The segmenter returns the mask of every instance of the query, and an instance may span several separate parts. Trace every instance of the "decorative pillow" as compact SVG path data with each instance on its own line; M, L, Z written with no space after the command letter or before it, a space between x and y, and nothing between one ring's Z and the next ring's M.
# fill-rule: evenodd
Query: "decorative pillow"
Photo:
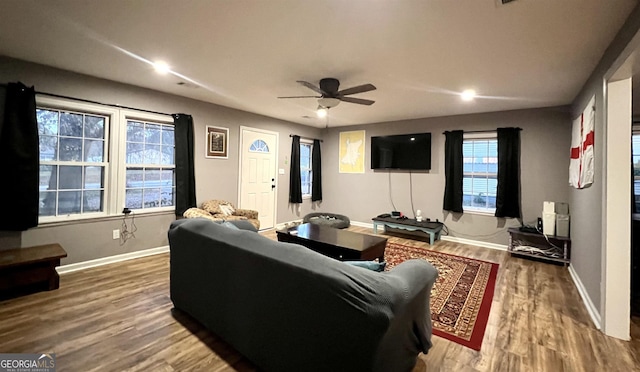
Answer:
M378 263L380 262L372 261L343 261L343 262L351 265L368 269L374 271L378 272L382 272L386 266L386 262L385 261Z
M221 214L222 212L220 208L220 205L231 205L233 209L233 207L232 203L222 200L217 200L213 199L215 200L209 200L202 203L201 209L205 210L213 215L217 214Z
M235 211L235 210L232 206L228 204L224 205L220 204L219 208L224 215L227 216L232 216Z

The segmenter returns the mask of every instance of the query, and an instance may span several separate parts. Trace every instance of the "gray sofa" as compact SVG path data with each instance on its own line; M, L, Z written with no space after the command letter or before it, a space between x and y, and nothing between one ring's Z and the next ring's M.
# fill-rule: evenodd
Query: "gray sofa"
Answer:
M430 292L437 276L437 270L425 260L411 260L401 263L388 272L379 273L334 260L298 245L273 241L254 232L222 226L203 219L185 219L173 222L169 231L170 253L170 291L174 307L188 314L234 347L262 370L271 371L411 371L420 352L427 353L431 346Z

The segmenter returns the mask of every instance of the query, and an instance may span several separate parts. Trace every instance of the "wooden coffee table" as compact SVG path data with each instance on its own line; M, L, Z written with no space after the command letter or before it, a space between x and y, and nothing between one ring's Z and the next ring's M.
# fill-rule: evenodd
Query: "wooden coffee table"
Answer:
M347 231L325 226L307 223L284 230L277 231L277 236L279 241L299 244L327 256L340 260L373 260L378 258L379 262L384 261L384 253L387 240L386 238L379 237Z

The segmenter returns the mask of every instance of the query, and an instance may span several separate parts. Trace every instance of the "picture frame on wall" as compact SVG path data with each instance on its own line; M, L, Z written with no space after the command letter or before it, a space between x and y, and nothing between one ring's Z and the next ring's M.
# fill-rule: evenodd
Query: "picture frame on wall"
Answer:
M339 173L364 173L364 165L365 161L364 157L365 151L365 130L360 130L358 131L354 131L340 132L339 137Z
M205 157L207 158L228 159L229 128L213 126L206 126L206 152Z

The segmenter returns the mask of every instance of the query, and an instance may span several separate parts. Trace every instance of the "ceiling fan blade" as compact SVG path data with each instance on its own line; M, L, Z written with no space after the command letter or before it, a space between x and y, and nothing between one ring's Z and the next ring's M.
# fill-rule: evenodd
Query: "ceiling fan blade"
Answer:
M374 85L370 84L365 84L358 86L354 87L345 89L338 92L337 91L337 95L342 95L340 96L349 95L360 93L371 91L377 89Z
M318 87L308 82L304 81L298 81L296 82L322 95L326 95L328 94Z
M338 97L339 100L346 102L364 105L372 105L375 101L364 99L349 97Z
M282 96L280 97L276 97L280 99L299 98L320 98L323 96Z

